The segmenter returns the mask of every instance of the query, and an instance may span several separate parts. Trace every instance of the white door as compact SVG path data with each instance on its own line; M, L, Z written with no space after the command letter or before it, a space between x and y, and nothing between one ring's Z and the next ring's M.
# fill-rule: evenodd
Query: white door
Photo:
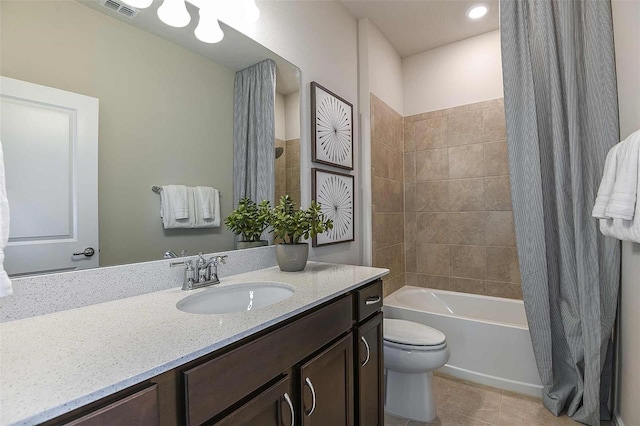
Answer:
M4 153L6 185L10 209L10 229L8 245L5 250L5 270L12 276L98 267L98 99L74 93L0 76L0 139Z

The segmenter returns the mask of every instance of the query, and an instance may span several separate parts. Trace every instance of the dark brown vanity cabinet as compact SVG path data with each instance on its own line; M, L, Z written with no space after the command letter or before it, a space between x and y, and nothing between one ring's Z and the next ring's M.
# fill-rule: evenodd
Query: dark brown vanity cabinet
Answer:
M355 371L356 385L357 390L356 413L357 424L363 426L382 426L384 422L384 379L383 346L383 315L381 311L382 303L382 284L380 280L370 285L356 291L358 323L354 335L356 351Z
M141 411L145 421L131 423L167 426L180 425L296 425L321 426L382 425L382 286L380 280L331 300L283 322L212 353L53 420L47 424L122 424L123 414ZM93 418L100 422L85 422Z

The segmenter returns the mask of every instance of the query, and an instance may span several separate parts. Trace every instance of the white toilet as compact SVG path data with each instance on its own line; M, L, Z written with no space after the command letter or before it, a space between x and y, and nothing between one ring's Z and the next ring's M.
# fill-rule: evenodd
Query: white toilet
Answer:
M432 371L443 366L449 360L449 352L446 342L446 336L441 332L431 327L410 321L384 318L384 366L386 375L385 410L389 414L422 422L430 422L436 418L435 396L433 390L433 375Z

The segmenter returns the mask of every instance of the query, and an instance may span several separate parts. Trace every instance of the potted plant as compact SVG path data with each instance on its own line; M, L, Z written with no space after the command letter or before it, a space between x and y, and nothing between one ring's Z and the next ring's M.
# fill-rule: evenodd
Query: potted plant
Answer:
M313 238L317 235L333 228L333 222L322 213L320 205L312 200L310 207L306 209L296 209L289 195L283 195L280 200L278 205L271 209L269 223L275 236L283 242L276 244L276 255L279 267L282 271L289 272L302 271L307 263L309 247L307 243L299 242L303 239Z
M269 201L265 200L257 204L252 200L248 198L244 198L239 201L238 207L225 219L225 225L236 235L241 237L237 244L238 249L257 247L268 245L268 241L260 239L261 235L269 225L270 209L271 207Z

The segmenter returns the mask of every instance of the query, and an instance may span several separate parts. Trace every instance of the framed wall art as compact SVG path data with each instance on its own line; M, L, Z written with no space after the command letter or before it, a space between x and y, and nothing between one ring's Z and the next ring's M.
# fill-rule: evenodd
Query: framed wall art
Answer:
M313 81L311 87L311 105L312 117L311 121L312 135L312 161L353 171L353 108L352 104Z
M329 230L313 239L313 247L346 242L354 241L354 178L352 175L313 168L312 171L312 198L321 205L322 212L333 221L333 229Z

